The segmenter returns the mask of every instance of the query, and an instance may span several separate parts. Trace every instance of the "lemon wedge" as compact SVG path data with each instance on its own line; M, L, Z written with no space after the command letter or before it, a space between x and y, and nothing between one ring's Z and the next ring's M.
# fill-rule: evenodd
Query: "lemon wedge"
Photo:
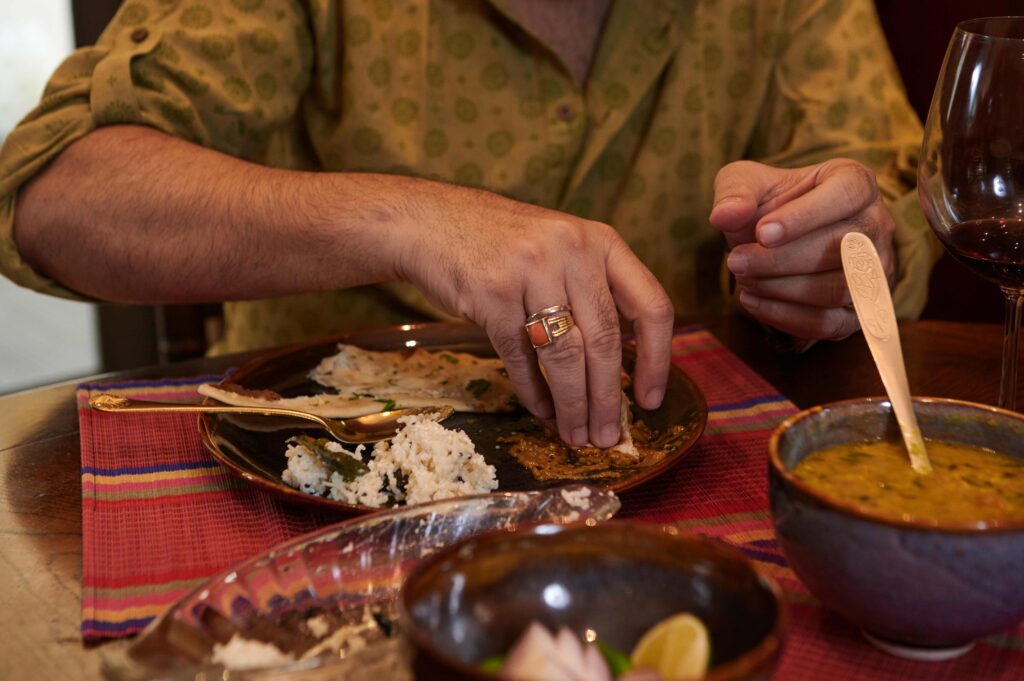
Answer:
M703 678L707 671L710 659L710 643L706 627L698 618L688 613L680 613L663 620L647 632L636 645L630 657L634 668L649 668L656 669L666 681L689 681Z

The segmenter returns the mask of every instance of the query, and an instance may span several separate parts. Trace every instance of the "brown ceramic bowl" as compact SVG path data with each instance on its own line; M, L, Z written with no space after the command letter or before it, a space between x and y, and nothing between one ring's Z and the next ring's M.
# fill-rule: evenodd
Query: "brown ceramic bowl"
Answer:
M566 626L581 635L588 629L595 631L598 639L628 654L643 634L658 621L680 612L691 612L705 622L711 639L712 665L707 681L768 680L781 648L785 618L777 586L740 553L702 538L680 535L674 527L617 522L592 525L543 525L477 537L444 550L421 563L407 578L399 601L404 629L412 642L417 679L492 681L495 677L480 672L477 665L486 658L506 653L531 622L538 621L553 630Z
M770 494L773 520L778 541L794 571L819 599L865 631L871 641L888 652L913 659L942 660L967 652L975 639L1012 627L1024 619L1024 520L985 522L983 517L957 522L910 516L888 516L845 500L829 497L798 479L791 471L804 457L826 446L875 440L900 441L900 431L889 402L883 398L867 398L816 406L791 417L776 429L770 441ZM924 438L974 445L1024 461L1024 415L990 406L941 398L914 398L914 407Z

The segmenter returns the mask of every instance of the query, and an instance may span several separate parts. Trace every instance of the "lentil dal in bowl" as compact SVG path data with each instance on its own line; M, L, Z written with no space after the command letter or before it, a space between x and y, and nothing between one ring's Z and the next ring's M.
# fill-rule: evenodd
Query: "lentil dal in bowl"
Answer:
M1024 511L1024 498L1013 498L996 514L979 500L975 509L958 518L944 512L929 513L914 505L912 488L888 484L884 474L878 473L878 495L824 488L795 468L808 456L837 445L858 445L847 452L869 456L860 445L889 441L901 444L899 428L888 399L868 398L815 406L788 419L777 428L770 439L769 488L774 526L781 547L794 571L820 600L863 630L872 642L891 653L923 660L947 659L967 651L975 639L1014 626L1024 618ZM1015 462L1024 463L1024 416L994 407L949 399L914 398L914 407L926 442L932 440L988 450L1012 459L1005 469L1015 475ZM951 465L936 446L935 473L948 474ZM983 486L992 480L994 464L986 464L974 483ZM939 490L947 501L957 494L954 488ZM884 495L907 496L905 500L879 499ZM979 489L978 499L987 499L987 490ZM919 486L939 484L924 478ZM904 501L911 505L896 511ZM1005 493L1014 496L1019 487Z

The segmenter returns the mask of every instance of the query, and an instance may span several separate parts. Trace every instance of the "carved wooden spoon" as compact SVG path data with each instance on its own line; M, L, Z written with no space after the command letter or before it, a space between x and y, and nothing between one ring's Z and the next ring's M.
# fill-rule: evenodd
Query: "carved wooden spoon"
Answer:
M870 238L860 233L849 233L843 239L841 245L841 258L847 283L860 324L897 419L909 456L912 469L921 474L930 473L932 469L912 404L893 305L888 284L881 262Z

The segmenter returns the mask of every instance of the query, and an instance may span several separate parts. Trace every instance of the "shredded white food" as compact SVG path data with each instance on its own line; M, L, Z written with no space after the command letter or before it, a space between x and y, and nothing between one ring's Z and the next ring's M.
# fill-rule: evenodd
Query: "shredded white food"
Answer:
M317 639L322 639L330 633L331 623L323 613L306 620L306 625L312 635Z
M569 506L585 510L590 508L590 496L591 492L590 488L585 487L577 490L565 489L561 490L560 495Z
M308 659L325 654L344 658L363 650L373 641L378 640L385 636L373 616L369 607L364 607L361 620L355 623L342 626L321 639L318 643L303 654L302 659Z
M237 631L226 644L214 644L212 654L212 662L219 664L229 670L245 670L272 667L295 661L293 656L282 651L271 643L244 638Z
M369 471L348 481L300 444L290 444L286 452L288 466L281 476L284 482L309 494L327 496L338 501L370 507L381 507L392 501L411 504L488 492L497 488L496 470L476 452L473 443L464 431L446 428L429 415L401 417L402 428L391 441L376 443L367 464ZM352 452L332 440L324 444L332 452L345 454L362 462L364 449L361 445Z

